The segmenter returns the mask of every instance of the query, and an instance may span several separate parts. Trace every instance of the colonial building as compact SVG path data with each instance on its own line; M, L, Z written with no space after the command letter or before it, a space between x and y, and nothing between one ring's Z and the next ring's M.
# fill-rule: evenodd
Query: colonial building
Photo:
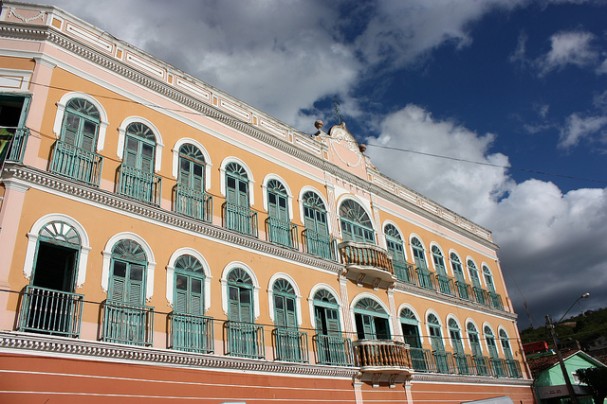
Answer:
M342 123L308 135L57 8L5 1L0 18L0 153L2 168L0 186L0 402L5 403L121 403L150 402L253 403L458 403L492 399L496 402L533 403L531 381L491 232L380 174Z

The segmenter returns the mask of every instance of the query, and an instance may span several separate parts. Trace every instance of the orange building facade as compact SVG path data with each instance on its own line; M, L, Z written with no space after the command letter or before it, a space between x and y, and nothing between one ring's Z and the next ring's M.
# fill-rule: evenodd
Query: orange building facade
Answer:
M311 135L296 131L272 117L57 8L5 1L0 16L0 288L0 402L125 403L160 401L215 403L459 403L493 399L497 402L533 403L531 382L491 232L380 174L342 123Z

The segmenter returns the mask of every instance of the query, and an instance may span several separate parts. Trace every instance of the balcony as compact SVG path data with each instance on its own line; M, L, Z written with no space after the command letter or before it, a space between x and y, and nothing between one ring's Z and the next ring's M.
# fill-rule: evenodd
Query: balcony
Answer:
M335 260L334 245L334 241L326 234L322 234L310 229L306 229L302 231L302 241L304 249L304 252L326 259Z
M424 268L417 267L416 269L418 281L418 286L422 288L431 290L435 289L433 285L432 279L432 275L428 269Z
M313 344L316 355L316 361L318 364L338 366L353 366L354 363L352 355L352 342L349 338L345 338L340 335L325 335L317 334L313 336Z
M212 197L204 192L199 190L195 190L179 184L174 187L174 212L182 214L191 217L195 219L210 223L212 221L213 205Z
M296 329L280 328L276 328L272 330L272 336L274 348L274 360L301 363L308 363L308 343L307 334Z
M391 259L386 250L372 244L347 241L339 244L338 248L340 253L341 261L346 267L346 277L358 284L365 284L377 288L387 289L395 283L396 279Z
M412 367L407 345L402 342L390 340L360 340L353 343L356 362L356 366L359 366L361 371L361 380L372 383L373 385L388 384L392 385L404 382L412 372Z
M252 323L229 321L224 324L225 355L257 359L265 359L265 353L264 333L263 326Z
M444 294L455 296L454 282L452 278L446 275L436 274L435 276L435 280L437 287L437 291Z
M15 163L22 163L29 133L29 129L24 127L8 127L0 126L0 169L2 166L4 161Z
M488 292L488 299L486 299L490 302L490 306L495 309L500 310L504 310L502 299L500 295L494 292Z
M20 331L40 333L75 338L79 337L83 304L83 295L32 286L28 286L22 291L21 302L21 308L17 328Z
M393 260L393 266L395 275L398 280L407 283L412 284L416 284L415 280L413 276L414 266L406 262L397 260Z
M458 297L465 300L472 300L471 297L471 287L466 282L460 281L455 281Z
M213 319L209 317L183 314L173 312L168 315L169 328L168 348L183 351L209 354L214 352L213 323Z
M473 292L473 295L476 302L482 305L486 305L487 301L485 296L485 292L482 288L477 286L473 286L472 288Z
M153 326L154 312L152 307L131 305L105 300L102 305L103 319L101 341L133 345L148 346L152 346Z
M54 173L91 185L98 186L100 181L103 160L101 156L97 154L74 146L65 142L59 140L54 143L53 153L49 170Z
M266 232L268 237L268 241L290 248L299 249L297 225L271 217L266 219Z
M161 194L161 177L152 173L143 171L135 168L122 165L119 169L118 174L117 193L139 201L159 206Z
M225 202L222 207L222 216L223 226L228 229L235 231L239 233L255 237L258 237L258 226L257 213L252 211L249 207L244 207L231 203Z

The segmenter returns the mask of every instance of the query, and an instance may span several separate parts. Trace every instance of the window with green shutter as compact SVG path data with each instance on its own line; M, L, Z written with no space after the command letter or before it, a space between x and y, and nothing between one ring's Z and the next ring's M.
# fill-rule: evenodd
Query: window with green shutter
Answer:
M404 341L410 347L409 349L413 368L418 371L426 371L428 368L426 357L422 348L419 327L419 322L414 313L408 308L403 308L400 313L400 320Z
M343 337L341 331L339 312L339 307L336 299L328 290L322 289L315 293L313 300L314 304L314 309L316 333L316 350L318 363L332 365L350 365L351 363L347 350L349 346L345 343L350 341Z
M175 262L175 266L174 299L173 308L176 313L196 315L204 315L204 276L203 267L199 260L191 255L186 254L179 257Z
M128 125L126 131L123 158L123 162L120 169L119 193L141 201L158 204L160 178L154 175L156 141L153 131L142 123L136 122Z
M386 240L387 248L393 259L394 272L398 280L406 282L411 282L410 275L406 260L404 249L404 243L400 233L393 224L387 224L384 228L384 232Z
M363 242L375 244L375 237L372 222L362 206L352 200L348 199L341 204L339 211L342 234L344 241L348 241Z
M292 247L293 243L291 239L291 226L288 208L288 196L287 191L283 184L277 180L271 179L267 185L268 211L268 225L269 241L287 246Z
M126 239L118 242L112 249L111 270L108 294L111 301L118 303L123 303L134 306L143 305L145 300L145 272L147 265L147 258L143 249L138 243L132 240Z
M429 314L427 318L427 322L428 326L430 341L433 349L432 353L435 360L436 368L439 373L448 373L448 367L446 354L441 329L440 323L437 317L433 314Z
M432 282L426 261L424 248L420 240L414 237L411 242L413 252L413 256L415 264L418 277L418 282L420 287L427 289L433 289Z
M432 252L433 260L436 271L437 279L439 287L439 292L447 294L452 294L451 285L450 279L448 278L447 273L445 267L443 255L441 251L438 246L435 245L431 247Z
M467 263L469 273L472 283L475 298L477 302L481 304L485 304L485 300L482 288L478 271L475 264L472 260L468 260Z
M235 268L230 271L227 278L228 306L228 350L230 355L249 357L257 357L258 347L259 342L257 332L257 327L253 324L254 318L253 283L249 274L243 268Z
M292 285L285 279L277 279L273 286L274 314L274 320L276 328L274 331L274 339L276 346L276 356L278 360L298 362L302 361L303 353L301 350L301 339L297 324L296 301L295 291Z
M205 194L205 185L204 181L205 171L205 161L202 152L195 146L191 144L183 144L179 150L178 161L179 169L177 183L175 190L175 211L197 219L206 220L205 209L210 210L206 205L206 201L210 198Z
M470 297L468 291L468 286L466 283L462 266L461 262L459 258L454 252L450 254L451 265L456 281L456 285L459 297L463 299L469 300Z
M358 340L375 339L380 339L385 340L391 338L391 334L388 320L389 316L381 306L375 301L369 298L362 298L356 305L354 309L355 318Z
M227 164L225 171L226 179L226 199L225 220L225 226L229 229L245 234L252 234L251 213L249 202L249 179L246 171L241 165L231 162Z
M309 191L302 196L303 206L305 232L307 252L311 254L319 256L323 258L331 258L330 241L327 220L327 214L325 206L319 195L313 192Z
M448 325L450 337L452 342L454 353L455 362L459 374L469 374L468 366L464 351L460 329L458 323L453 319L449 319Z

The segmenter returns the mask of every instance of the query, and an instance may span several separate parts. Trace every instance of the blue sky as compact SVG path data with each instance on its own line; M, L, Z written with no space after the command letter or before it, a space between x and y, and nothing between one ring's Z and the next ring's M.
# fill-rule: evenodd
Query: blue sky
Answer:
M607 13L607 1L563 0L412 0L378 1L264 0L244 2L233 0L183 0L170 2L151 0L84 2L73 0L50 0L55 5L156 56L303 131L312 133L314 119L322 118L327 125L337 123L335 105L348 128L361 143L368 143L367 155L387 175L492 230L500 249L501 265L522 327L543 325L545 313L558 319L580 294L589 290L591 297L572 309L573 313L607 306ZM418 152L451 157L447 160Z

